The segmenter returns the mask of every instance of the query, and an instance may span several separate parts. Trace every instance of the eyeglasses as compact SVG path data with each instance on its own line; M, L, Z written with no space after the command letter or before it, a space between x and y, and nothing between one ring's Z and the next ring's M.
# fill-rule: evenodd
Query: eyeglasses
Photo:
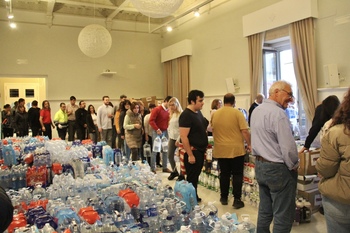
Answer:
M294 92L289 92L283 89L280 89L283 91L288 94L290 98L294 98L293 93Z
M175 104L169 104L169 106L175 106Z

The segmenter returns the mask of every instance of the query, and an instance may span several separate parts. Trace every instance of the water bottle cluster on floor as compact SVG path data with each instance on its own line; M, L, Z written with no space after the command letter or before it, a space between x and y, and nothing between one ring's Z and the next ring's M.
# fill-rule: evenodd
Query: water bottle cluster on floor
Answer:
M102 141L95 145L89 140L82 142L77 141L69 144L61 140L49 140L43 137L28 138L9 138L2 141L2 157L0 171L0 185L5 188L12 201L15 210L12 222L7 230L8 233L37 232L47 233L52 232L65 233L106 232L168 233L183 232L237 232L239 225L237 219L228 214L218 217L218 211L213 202L202 206L188 204L178 199L172 187L163 185L161 179L151 171L147 161L128 162L119 150L113 150Z

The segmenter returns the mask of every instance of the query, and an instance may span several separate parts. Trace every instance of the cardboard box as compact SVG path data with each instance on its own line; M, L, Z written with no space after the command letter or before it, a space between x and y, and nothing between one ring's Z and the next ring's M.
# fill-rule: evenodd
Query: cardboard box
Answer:
M146 108L148 109L149 104L152 103L156 105L157 106L156 96L151 96L147 97L141 98L141 100L143 103L145 107Z
M316 189L318 188L318 184L320 180L320 178L316 175L307 175L303 176L299 175L298 178L297 185L297 189L303 191L309 190Z
M305 175L312 175L317 174L317 171L315 167L317 159L320 157L320 151L318 150L314 150L316 151L310 151L302 153L299 153L300 165L299 169L298 170L298 175L304 176Z
M297 196L302 197L309 201L311 203L312 209L312 213L313 213L317 212L322 204L322 197L318 189L314 189L312 190L303 191L299 190L298 189Z

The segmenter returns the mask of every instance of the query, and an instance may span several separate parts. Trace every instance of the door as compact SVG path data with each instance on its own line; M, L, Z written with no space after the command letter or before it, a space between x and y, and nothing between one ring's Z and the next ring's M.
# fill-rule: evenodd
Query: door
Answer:
M7 103L13 106L15 101L18 101L20 97L21 98L25 99L25 104L27 112L28 110L31 106L31 102L36 99L40 104L41 102L39 90L39 84L37 83L4 83L4 100L7 105Z

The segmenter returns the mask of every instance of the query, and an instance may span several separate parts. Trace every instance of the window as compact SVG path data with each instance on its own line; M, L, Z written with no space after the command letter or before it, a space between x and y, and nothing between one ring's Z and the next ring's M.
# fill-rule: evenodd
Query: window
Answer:
M35 96L34 89L25 89L25 97L28 98L34 98Z
M263 92L267 98L269 89L274 82L279 80L283 80L287 81L291 84L295 99L294 103L291 103L286 110L286 113L290 119L292 132L293 132L295 139L300 139L304 140L307 134L306 116L304 111L295 76L291 49L290 48L289 41L290 40L276 43L266 43L263 52Z
M9 89L9 97L14 98L18 98L19 96L19 89Z

